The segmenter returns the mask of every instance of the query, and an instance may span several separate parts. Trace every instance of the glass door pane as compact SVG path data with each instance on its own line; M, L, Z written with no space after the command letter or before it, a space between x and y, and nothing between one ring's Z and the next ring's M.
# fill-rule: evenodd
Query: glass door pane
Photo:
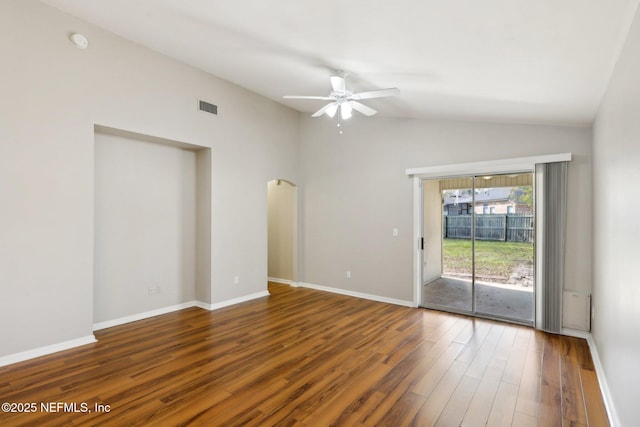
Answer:
M473 313L473 243L472 235L473 221L473 177L458 178L423 181L424 218L423 223L424 236L423 253L423 306L451 311L469 313Z
M531 323L534 318L534 246L533 173L509 175L493 175L476 177L475 188L475 311L486 316L504 318L518 322Z

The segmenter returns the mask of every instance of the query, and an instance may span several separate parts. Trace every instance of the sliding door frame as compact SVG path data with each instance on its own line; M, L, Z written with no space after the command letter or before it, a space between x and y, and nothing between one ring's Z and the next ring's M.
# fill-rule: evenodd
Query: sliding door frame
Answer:
M528 172L535 172L535 164L570 161L572 157L571 153L557 154L479 162L443 165L407 169L406 174L413 179L414 198L414 237L413 242L414 252L413 261L414 275L413 306L420 307L422 302L423 270L422 253L423 237L423 181L427 179L447 179L447 178L496 174L506 174ZM537 290L541 289L541 274L535 274L535 284ZM535 243L536 247L541 247L541 235L536 232ZM534 313L534 325L538 324L539 313L537 308ZM473 296L472 308L475 309L475 296Z

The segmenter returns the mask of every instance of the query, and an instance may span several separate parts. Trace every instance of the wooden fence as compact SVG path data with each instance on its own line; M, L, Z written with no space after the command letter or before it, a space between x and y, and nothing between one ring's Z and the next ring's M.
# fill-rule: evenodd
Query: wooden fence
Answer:
M503 214L480 214L475 216L475 239L480 240L508 241L517 242L527 242L532 243L534 239L533 215ZM443 222L443 233L445 238L471 239L471 229L472 215L461 215L449 216L445 215Z

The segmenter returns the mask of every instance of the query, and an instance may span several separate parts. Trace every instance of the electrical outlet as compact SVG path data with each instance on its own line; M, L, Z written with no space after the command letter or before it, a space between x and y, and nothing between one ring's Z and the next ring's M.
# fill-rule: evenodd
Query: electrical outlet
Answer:
M148 295L153 295L155 292L155 288L150 286L149 288L148 286Z
M348 270L346 272L346 278L350 279L351 277L351 272L352 271Z
M395 237L397 237L399 235L399 231L398 228L393 228L392 232L392 236Z
M233 282L235 283L233 284L239 284L240 279L239 276L234 276Z

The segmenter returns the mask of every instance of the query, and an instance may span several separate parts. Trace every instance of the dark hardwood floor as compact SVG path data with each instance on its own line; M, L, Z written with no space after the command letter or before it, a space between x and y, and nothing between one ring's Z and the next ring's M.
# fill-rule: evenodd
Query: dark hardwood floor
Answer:
M519 326L419 309L414 309L270 283L271 296L211 312L193 308L96 332L97 343L0 368L0 402L35 403L38 407L31 413L0 413L0 425L66 426L83 425L110 426L156 425L259 426L405 426L583 426L596 427L609 426L588 347L584 340L550 335ZM60 412L44 411L43 404Z

